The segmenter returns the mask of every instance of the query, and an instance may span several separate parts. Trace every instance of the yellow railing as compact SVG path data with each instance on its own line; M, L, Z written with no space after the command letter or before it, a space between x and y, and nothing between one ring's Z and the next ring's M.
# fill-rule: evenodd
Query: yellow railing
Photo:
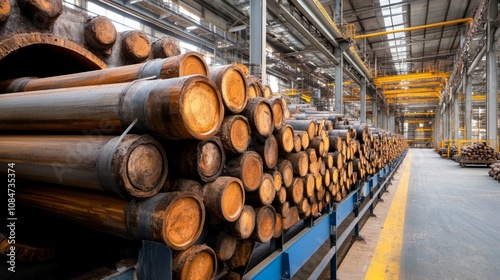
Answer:
M450 157L450 147L453 145L457 145L458 140L452 139L444 139L446 140L442 140L438 143L438 147L441 148L445 148L447 149L447 153L446 154L442 154L443 157Z

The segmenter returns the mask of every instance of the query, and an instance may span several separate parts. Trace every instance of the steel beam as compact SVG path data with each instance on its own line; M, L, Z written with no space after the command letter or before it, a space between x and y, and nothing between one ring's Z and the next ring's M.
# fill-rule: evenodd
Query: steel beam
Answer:
M496 150L497 146L498 122L497 118L498 116L498 98L497 65L498 45L497 40L494 39L494 21L498 15L498 0L491 0L489 6L488 26L487 33L487 43L486 62L487 66L486 73L487 93L486 100L486 113L487 117L486 122L486 139L492 141L492 145Z
M339 64L339 62L332 53L332 52L326 49L326 47L321 44L299 21L289 12L280 4L276 5L279 9L278 13L282 16L300 33L325 56L337 65Z
M352 38L356 39L360 39L372 37L379 36L396 33L412 31L421 30L423 29L439 27L449 25L453 25L463 23L469 23L473 21L473 19L471 18L463 18L465 19L460 19L443 22L436 23L425 25L405 28L394 30L390 30L379 32L371 33L367 34L357 35Z
M266 2L268 0L254 0L250 2L250 57L251 71L253 76L260 77L263 83L267 83L266 70L266 13L267 9Z

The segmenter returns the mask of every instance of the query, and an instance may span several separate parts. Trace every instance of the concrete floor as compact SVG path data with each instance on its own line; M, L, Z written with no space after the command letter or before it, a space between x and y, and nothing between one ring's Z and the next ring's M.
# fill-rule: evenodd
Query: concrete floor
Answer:
M500 184L487 175L489 168L460 168L456 162L443 159L431 150L419 149L412 149L407 156L386 196L384 206L378 205L375 210L385 210L375 218L370 218L361 232L365 240L354 244L340 268L338 275L338 279L393 279L398 277L402 279L500 279ZM393 217L394 212L403 213L401 223L403 235L399 246L392 246L398 243L398 237L392 232L384 232L384 228L393 226L398 226ZM383 268L381 274L374 278L370 272L375 267ZM380 246L384 240L394 240L390 246ZM403 209L397 210L398 205L404 205ZM408 182L404 185L406 175Z

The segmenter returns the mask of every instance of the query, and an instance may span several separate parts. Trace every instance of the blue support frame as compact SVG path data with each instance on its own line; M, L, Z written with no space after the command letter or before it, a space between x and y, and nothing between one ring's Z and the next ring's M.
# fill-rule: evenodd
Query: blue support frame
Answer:
M273 252L272 254L243 276L243 279L262 279L266 280L271 279L290 279L310 257L330 236L330 222L329 215L324 215L317 219L313 227L304 229L284 245L282 250Z
M406 149L402 154L372 177L367 180L340 203L336 203L330 211L314 221L314 225L309 228L304 229L289 241L283 245L281 250L275 251L245 274L242 279L290 279L300 268L324 243L329 238L331 242L331 248L318 265L309 278L310 279L318 279L320 275L327 266L330 265L331 279L336 279L337 273L337 252L340 247L350 236L351 231L354 230L359 234L359 221L368 210L372 215L374 202L379 199L381 193L386 190L388 184L406 154ZM339 237L337 234L337 228L354 211L355 217ZM358 205L367 197L371 198L366 205L360 210Z

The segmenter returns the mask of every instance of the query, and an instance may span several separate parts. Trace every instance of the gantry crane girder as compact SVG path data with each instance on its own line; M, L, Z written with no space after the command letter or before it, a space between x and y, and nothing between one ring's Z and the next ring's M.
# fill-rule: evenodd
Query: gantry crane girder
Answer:
M412 119L408 120L405 120L403 121L409 124L414 124L425 123L429 123L429 119Z
M403 87L406 88L420 88L437 87L443 89L445 85L444 84L443 82L439 81L430 81L422 82L418 80L416 80L409 83L407 82L403 83L399 82L391 83L384 83L381 88L382 90L399 89Z
M391 99L387 100L388 104L401 104L420 103L437 103L439 102L439 98L412 98L410 99Z
M386 99L390 99L407 98L414 98L429 97L433 97L440 98L440 94L436 92L420 92L418 93L413 93L399 94L385 95Z
M440 93L441 88L440 88L434 87L436 88L415 88L401 89L389 90L385 90L383 91L384 95L398 94L401 93L416 93L431 92Z
M405 81L429 79L441 79L446 83L448 78L451 74L443 72L423 72L421 73L416 73L400 75L388 76L373 78L373 81L375 85L380 88L384 83L389 83Z
M430 116L435 115L435 112L405 112L404 114L405 118L407 116Z

